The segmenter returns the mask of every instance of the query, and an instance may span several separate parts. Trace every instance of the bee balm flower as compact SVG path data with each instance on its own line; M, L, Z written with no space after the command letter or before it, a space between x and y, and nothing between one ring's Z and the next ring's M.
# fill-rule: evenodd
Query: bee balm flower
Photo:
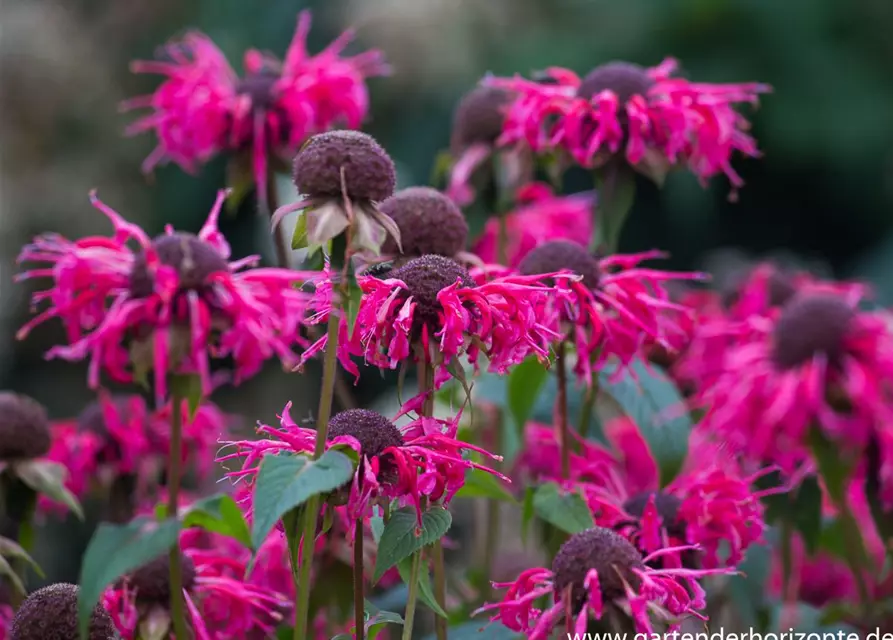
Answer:
M738 102L756 103L759 94L771 91L767 85L754 83L726 84L697 83L673 76L679 65L674 59L666 59L659 66L647 69L628 62L610 62L595 68L583 79L567 69L553 68L545 72L552 82L499 78L488 79L488 85L513 91L516 96L507 113L500 145L528 144L536 153L561 149L583 167L600 167L622 151L624 160L640 172L659 181L671 166L684 165L703 182L719 173L724 173L736 189L744 184L730 164L735 152L752 157L759 156L755 141L746 133L750 123L732 107Z
M92 204L110 218L115 233L110 237L89 237L73 242L54 233L38 237L20 253L19 262L43 263L47 265L20 274L17 279L52 278L53 286L34 295L33 304L48 303L48 307L19 331L18 336L22 340L34 326L56 316L62 321L71 344L53 348L48 355L73 360L90 359L89 386L98 387L101 369L117 382L130 383L152 369L159 405L166 396L168 374L194 374L200 376L205 396L212 390L210 357L232 357L236 384L256 373L267 358L276 355L287 365L298 362L292 348L300 340L298 330L313 299L311 295L295 289L295 285L317 278L317 274L273 268L251 268L259 259L255 256L229 263L230 247L216 225L227 192L220 191L208 219L197 236L167 228L166 233L153 239L91 195ZM136 242L136 251L127 243Z
M11 634L12 640L48 640L52 638L79 638L78 619L78 586L64 583L57 583L35 591L27 598L17 612L13 621ZM110 616L101 605L97 604L92 612L86 640L115 640L116 636L115 629Z
M726 570L656 569L649 567L648 563L665 552L643 557L629 541L609 529L595 527L573 535L554 556L551 569L535 568L522 572L516 581L508 583L494 583L495 588L509 588L501 602L484 606L477 612L494 611L493 621L497 620L513 631L526 633L528 640L546 640L551 637L554 630L562 628L569 633L584 634L591 619L600 620L607 614L619 614L631 619L637 633L653 633L652 616L670 624L670 631L678 629L681 618L690 615L706 620L699 611L706 606L704 592L696 580L702 576L730 572ZM536 608L537 601L543 597L550 598L550 603L544 611Z
M124 109L149 108L153 111L130 126L128 134L155 131L159 144L143 164L148 173L159 163L171 161L190 172L222 151L251 151L254 177L262 202L266 207L267 167L271 155L290 157L309 136L343 124L354 129L360 125L368 110L367 78L385 74L388 70L381 53L373 50L353 57L342 57L341 53L352 37L352 32L346 32L322 52L314 56L308 54L306 44L311 18L307 10L299 15L296 33L283 62L253 49L244 54L245 76L239 78L223 54L207 36L193 31L180 41L167 44L159 61L137 61L131 66L135 72L160 74L167 77L153 94L129 100L122 105Z

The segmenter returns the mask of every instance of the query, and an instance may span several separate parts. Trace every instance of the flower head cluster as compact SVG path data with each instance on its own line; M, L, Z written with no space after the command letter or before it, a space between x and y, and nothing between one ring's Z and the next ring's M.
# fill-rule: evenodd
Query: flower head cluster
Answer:
M97 400L86 407L76 419L53 422L52 427L53 441L47 458L62 465L68 470L66 486L78 499L83 499L97 482L108 487L119 481L127 482L135 494L129 498L138 502L147 491L156 487L170 451L170 423L173 404L169 402L158 410L150 411L140 395L112 396L103 391ZM213 404L205 402L198 407L194 417L190 420L188 407L183 403L182 461L186 469L194 469L198 479L208 478L212 470L212 463L219 439L228 432L229 417Z
M549 68L543 82L519 78L488 78L487 85L512 91L516 95L508 110L499 145L527 144L536 152L562 150L583 167L599 167L622 151L625 161L641 172L658 180L674 165L683 164L702 181L723 172L736 189L744 183L730 164L735 152L752 157L759 155L755 141L746 133L750 123L733 108L736 103L756 103L758 95L770 90L767 85L754 83L728 84L697 83L673 76L679 65L674 59L667 59L656 67L647 69L628 62L610 62L597 67L582 79L569 69Z
M575 345L577 356L574 372L586 384L591 386L593 372L613 357L623 366L630 364L644 347L656 344L672 349L674 336L683 333L678 321L691 313L687 308L672 301L664 285L667 281L702 279L702 274L666 272L638 266L642 261L664 256L657 252L599 258L589 254L583 246L572 242L557 240L539 245L521 261L518 270L524 275L549 274L563 271L577 274L577 278L556 279L545 313L563 337Z
M465 458L465 452L473 452L498 461L502 458L456 439L459 417L452 421L421 417L400 428L378 413L362 409L353 409L336 414L330 421L327 431L327 448L347 446L357 452L361 460L350 486L346 487L348 515L353 519L367 517L374 502L381 498L414 505L421 519L421 498L447 503L464 484L466 471L473 468L482 470L504 479L501 474ZM260 424L258 431L265 439L230 442L238 451L223 456L218 460L242 459L242 469L229 474L232 478L252 477L257 473L258 465L263 456L284 452L303 454L313 451L317 435L316 430L298 426L289 415L290 404L285 407L278 428Z
M860 311L858 291L843 294L804 290L789 300L776 315L750 318L750 340L729 347L713 384L703 390L698 399L708 408L701 427L751 460L773 462L790 474L811 460L807 438L814 427L847 451L865 455L873 445L878 451L878 473L885 502L893 505L893 448L887 435L893 414L893 391L888 384L893 377L893 330L886 311Z
M21 273L18 279L51 278L54 285L33 295L34 306L45 303L49 306L18 332L23 339L33 327L55 316L63 322L70 344L53 348L48 354L71 360L90 359L89 378L91 388L99 385L101 369L117 382L131 382L154 369L155 394L160 401L166 397L169 374L198 375L205 395L212 390L210 358L232 358L235 383L254 375L268 357L277 356L285 363L298 362L292 349L300 340L299 329L314 298L294 286L318 278L319 274L272 268L251 268L259 259L255 256L229 263L230 247L216 225L227 192L220 191L211 213L198 235L166 229L166 233L153 239L91 195L92 202L112 223L115 234L72 241L55 234L40 236L23 249L18 262L45 263L40 267ZM138 248L134 251L127 243L135 242Z
M703 439L691 438L689 462L670 484L661 489L657 464L637 425L624 417L608 424L605 430L614 451L585 440L576 444L583 451L572 456L569 478L559 478L559 450L554 430L543 427L528 433L521 471L534 475L538 481L550 480L560 482L568 489L582 493L592 511L596 524L621 532L645 555L686 545L696 545L698 552L688 548L681 554L668 554L661 556L666 566L734 567L741 563L749 546L761 541L765 528L761 498L784 489L754 490L754 483L772 468L748 475L742 473L738 464L720 448ZM531 457L540 463L533 467Z
M46 640L50 638L80 638L78 619L78 601L79 587L73 584L57 583L42 588L30 594L15 614L11 630L11 640ZM86 636L87 640L113 640L117 637L110 616L101 605L97 604L91 613Z
M283 61L253 49L244 56L244 76L240 78L231 67L223 54L207 36L195 31L164 47L158 60L136 62L131 66L135 72L160 74L166 78L153 94L129 100L123 104L124 109L147 108L153 111L132 124L128 130L131 135L153 130L159 144L143 164L147 173L160 163L171 161L190 171L222 151L251 151L254 177L262 202L266 203L267 178L270 155L292 155L309 136L338 126L359 127L368 112L367 78L388 73L381 52L373 50L351 57L343 57L342 52L354 35L348 30L319 54L309 55L306 46L311 20L310 12L299 14L296 32Z
M514 582L493 584L508 591L500 602L483 606L478 612L493 611L492 620L497 620L513 631L526 633L529 640L547 640L556 628L580 635L586 633L591 619L600 620L607 616L622 615L631 619L637 633L650 633L654 631L652 615L669 624L671 630L677 629L681 618L688 615L706 619L699 611L705 607L704 592L696 580L701 577L718 573L729 573L729 570L701 570L677 568L659 569L648 565L668 553L677 553L692 547L670 548L643 557L626 538L607 528L595 527L573 535L555 554L551 568L535 568L524 571ZM543 611L537 607L538 601L545 596L550 602Z
M186 530L181 535L179 546L181 553L181 580L190 622L197 640L234 640L260 634L266 637L275 631L291 604L287 594L276 590L267 577L268 556L271 548L280 555L275 561L282 566L287 562L284 541L278 533L261 546L256 563L252 566L250 552L232 540L216 534ZM148 637L165 637L170 624L170 615L167 608L171 595L170 590L168 556L164 555L144 565L105 591L101 601L113 620L123 640L135 640L153 632L159 634Z
M394 369L411 356L434 364L442 374L457 356L466 355L469 362L476 364L479 355L486 355L491 371L502 372L533 354L546 359L549 346L558 336L536 312L544 306L549 290L538 276L507 275L476 283L465 268L451 259L435 255L427 255L409 261L384 279L368 276L358 279L363 296L359 306L353 339L355 348L369 363L382 368Z
M505 215L506 249L506 267L516 268L528 253L540 245L552 241L562 240L587 245L592 234L594 193L580 193L569 196L555 196L547 185L540 183L531 183L518 190L517 198L519 207ZM498 251L501 221L493 216L487 223L483 233L474 246L474 251L485 263L496 263L499 259Z

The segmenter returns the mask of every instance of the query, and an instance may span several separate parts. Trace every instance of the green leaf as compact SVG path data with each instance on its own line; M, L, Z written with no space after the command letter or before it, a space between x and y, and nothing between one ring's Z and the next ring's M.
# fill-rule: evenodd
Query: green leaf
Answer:
M231 156L226 166L226 187L232 191L225 202L225 209L228 215L235 215L242 201L254 188L254 175L251 167L250 154L242 152Z
M599 373L599 388L601 396L609 396L638 427L659 467L662 488L670 483L680 471L688 453L688 441L693 425L684 401L672 381L655 365L647 365L638 359L630 367L635 377L629 372L624 372L621 377L614 379L615 367L607 367ZM668 419L668 414L673 414L672 419Z
M419 530L416 510L412 507L404 507L394 512L385 526L379 543L373 580L376 584L386 571L424 546L432 544L446 534L450 527L452 520L451 514L441 507L435 506L422 514L422 525Z
M251 540L253 548L257 550L269 533L286 512L303 504L314 495L327 493L340 487L351 479L354 469L349 458L337 451L329 450L315 461L300 455L271 455L264 458L257 475L253 500L254 518Z
M567 533L572 534L578 533L594 526L594 521L590 510L583 498L579 495L574 493L562 493L557 485L552 482L539 487L536 491L533 500L533 506L536 513L541 519Z
M370 520L370 525L376 545L379 544L382 535L384 531L385 526L383 517L379 515L374 515Z
M200 376L192 374L188 375L175 375L171 376L171 383L172 396L183 398L188 402L188 418L190 422L194 419L203 398L202 384Z
M508 377L506 390L508 408L514 420L516 428L521 432L529 419L544 384L548 377L548 371L542 363L535 357L531 356L513 369Z
M47 496L53 500L65 505L68 509L74 513L79 520L83 521L84 517L82 509L77 499L65 486L68 471L63 465L45 460L31 460L16 464L16 474L21 481L36 492Z
M433 590L430 579L430 573L427 563L424 561L418 573L417 583L418 589L418 596L424 604L430 608L435 614L444 618L449 616L437 602ZM397 565L398 571L403 582L408 586L411 578L411 566L414 558L411 556L401 560Z
M855 466L853 462L845 459L841 454L840 448L827 438L819 428L813 428L810 432L808 440L812 451L816 459L819 472L823 479L829 495L835 504L843 504L847 500L846 491L847 481L851 478Z
M610 253L616 253L622 230L635 199L635 175L633 169L624 161L614 160L595 170L595 180L598 193L598 224L594 225L591 248Z
M358 314L359 308L363 293L359 287L355 286L350 286L349 295L346 301L347 311L346 315L348 322L348 335L352 337L355 325Z
M219 494L202 499L192 505L184 517L183 524L184 528L196 527L233 538L248 548L252 546L251 538L248 525L240 508L231 496L223 494Z
M469 469L466 473L465 482L461 489L456 493L456 497L465 498L488 498L517 504L517 500L506 489L501 481L491 474L479 469Z
M738 567L740 573L730 576L728 590L736 611L742 619L742 623L750 627L756 627L758 620L758 612L765 608L766 595L765 586L769 577L772 559L772 552L769 545L759 544L750 546L747 550L745 560Z
M85 638L93 608L99 600L104 589L119 578L155 559L172 548L176 544L181 527L179 520L171 519L159 523L149 518L139 518L125 525L100 524L89 543L84 555L79 580L80 589L78 603L79 625L81 636Z
M790 506L789 514L792 519L792 523L802 537L809 554L814 554L817 549L822 529L822 490L815 476L806 477L797 489Z
M40 578L46 577L41 568L27 552L24 548L14 541L4 537L0 537L0 557L7 558L12 558L22 560L27 564L30 565Z
M292 250L298 250L308 248L308 240L307 217L308 209L299 211L295 222L295 226L291 243Z

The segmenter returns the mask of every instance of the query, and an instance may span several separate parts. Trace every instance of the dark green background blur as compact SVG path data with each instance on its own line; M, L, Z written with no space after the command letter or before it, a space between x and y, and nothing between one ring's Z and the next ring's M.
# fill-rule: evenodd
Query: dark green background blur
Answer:
M775 87L752 118L764 159L735 162L747 182L736 205L727 202L728 184L719 178L705 191L685 172L672 175L662 193L645 184L623 238L624 251L658 247L671 251L675 268L714 267L716 250L734 248L756 255L789 254L841 276L863 276L875 282L888 302L893 296L893 105L893 3L888 0L577 0L364 0L305 3L264 0L5 0L2 5L0 126L3 182L0 191L0 319L0 373L4 386L30 393L48 405L54 418L76 413L88 399L84 366L42 360L42 352L61 335L53 328L40 329L24 345L11 337L26 315L27 287L11 283L15 253L31 234L51 230L76 235L106 230L105 219L88 205L87 193L94 186L111 206L157 233L166 222L197 230L225 177L222 158L192 178L173 166L160 169L150 182L140 175L140 162L155 144L149 136L127 140L121 131L133 117L118 113L119 100L153 90L157 77L130 75L129 60L150 57L158 44L192 26L207 32L240 69L242 52L251 45L282 55L292 35L297 12L308 5L315 11L310 50L317 51L350 24L360 30L355 48L381 47L395 67L393 77L371 81L372 114L366 128L395 156L402 186L427 182L436 153L447 146L452 109L457 99L485 73L510 74L561 64L582 73L602 62L618 58L653 66L669 54L679 58L688 77L705 81L764 81ZM284 376L271 364L264 376L215 399L252 422L258 418L270 420L288 398L308 412L316 384L314 375ZM238 218L224 222L237 256L258 250L258 226L247 206Z

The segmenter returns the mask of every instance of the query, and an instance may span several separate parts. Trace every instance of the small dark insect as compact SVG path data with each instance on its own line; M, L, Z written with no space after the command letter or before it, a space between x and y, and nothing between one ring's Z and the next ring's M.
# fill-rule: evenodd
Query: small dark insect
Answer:
M380 278L387 276L393 269L393 262L383 262L371 266L364 271L362 275Z

